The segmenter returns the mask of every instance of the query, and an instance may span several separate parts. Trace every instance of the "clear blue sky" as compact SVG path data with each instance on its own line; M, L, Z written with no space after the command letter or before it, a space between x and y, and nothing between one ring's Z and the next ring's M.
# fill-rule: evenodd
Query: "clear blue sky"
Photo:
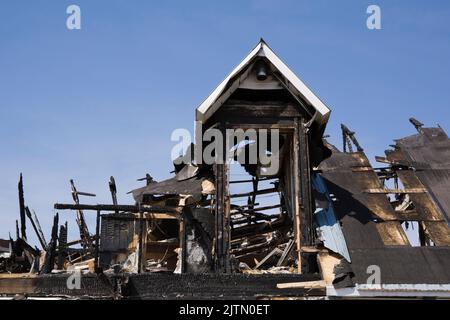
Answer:
M48 238L54 202L71 202L69 179L74 178L80 190L97 193L97 199L85 199L90 203L110 203L107 182L111 174L116 177L120 203L132 203L132 198L125 193L141 184L134 181L148 172L157 179L167 178L172 167L170 159L171 148L170 133L177 128L194 128L194 109L226 75L263 37L274 50L311 88L333 111L328 129L332 141L340 146L340 123L344 122L353 130L370 157L381 155L393 139L415 133L407 118L414 116L429 126L438 124L450 131L450 1L444 1L297 1L262 0L246 1L123 1L51 0L43 1L1 0L0 8L0 238L6 238L9 230L14 234L14 221L18 218L17 183L20 171L24 173L26 204L36 210ZM366 28L366 9L369 4L378 4L382 11L382 30L372 32ZM66 7L71 4L80 5L82 14L82 30L69 31L66 27ZM72 214L62 213L61 219L75 225ZM69 239L78 238L72 232Z

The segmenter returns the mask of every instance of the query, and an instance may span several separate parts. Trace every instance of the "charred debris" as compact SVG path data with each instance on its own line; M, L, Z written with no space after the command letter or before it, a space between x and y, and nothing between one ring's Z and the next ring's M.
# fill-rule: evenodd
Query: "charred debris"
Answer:
M175 161L173 178L158 182L148 174L139 181L145 185L130 192L134 199L133 206L117 203L117 187L113 176L108 183L112 200L110 204L84 205L82 197L95 197L92 193L79 191L71 179L72 204L55 203L54 209L73 211L79 231L75 239L68 240L68 225L55 214L51 234L45 239L36 213L26 205L22 174L18 186L20 215L16 223L16 235L7 242L10 250L0 253L0 270L10 282L0 279L0 293L14 293L11 277L27 273L55 279L76 271L86 274L83 281L107 282L105 296L175 297L210 296L231 297L282 296L378 296L431 295L448 297L450 293L450 140L441 128L425 128L418 120L410 119L418 133L396 141L383 157L376 157L381 166L372 167L354 133L342 124L342 151L327 142L323 135L331 111L287 67L262 40L197 109L196 117L203 133L215 127L222 132L229 129L279 130L279 148L275 151L269 143L266 152L279 154L280 167L268 175L261 160L251 164L236 155L252 146L247 139L233 141L235 163L228 160L210 165ZM382 271L375 288L368 280L374 265ZM27 239L30 224L40 246L32 246ZM89 228L85 219L86 214L96 214L96 225ZM29 291L47 293L44 283L39 290L34 283ZM98 284L90 291L84 287L84 294L96 296ZM237 165L243 173L234 176L233 171ZM195 141L202 151L205 147L201 141ZM61 289L65 295L74 294Z

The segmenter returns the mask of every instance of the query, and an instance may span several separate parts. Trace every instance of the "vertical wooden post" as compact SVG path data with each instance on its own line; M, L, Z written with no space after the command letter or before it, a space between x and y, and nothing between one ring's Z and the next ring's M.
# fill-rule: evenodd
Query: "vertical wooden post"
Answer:
M300 174L299 170L300 166L299 159L300 148L299 135L299 122L296 118L293 140L293 165L294 187L294 201L293 205L294 213L294 231L298 263L298 273L301 274L302 272L302 246L301 235L302 237L301 228L301 219L300 204L301 200L300 179Z
M299 125L300 159L301 191L301 204L303 225L302 229L304 245L309 246L313 244L314 233L313 226L313 211L312 213L313 203L311 185L311 171L310 164L309 141L309 136L308 129L303 121L300 121Z
M229 185L229 166L226 157L223 169L224 171L223 175L224 179L223 184L224 182L224 212L223 214L224 220L223 224L224 228L223 234L224 234L223 248L224 256L224 270L227 274L231 272L230 250L231 236L231 229L230 218L231 220L230 211Z
M215 220L215 236L216 240L215 244L216 268L218 272L229 272L229 252L230 230L228 202L227 198L228 194L226 171L228 167L224 164L216 164L215 167L216 187Z
M101 214L100 210L97 210L96 222L96 226L95 245L95 255L94 259L95 271L96 273L100 272L99 255L99 251L100 231L100 220Z
M187 258L186 249L186 223L184 213L183 215L179 217L179 242L181 253L180 251L181 263L181 273L185 273L186 271L186 256Z
M295 121L294 148L294 165L295 187L295 201L294 205L295 209L294 221L296 245L299 263L298 272L303 273L306 269L302 262L302 246L307 246L312 245L314 234L312 224L312 206L311 175L309 155L309 139L307 129L301 118L297 118Z
M222 159L222 163L217 163L214 165L215 175L215 185L216 189L215 196L215 265L217 272L226 273L231 272L229 249L230 241L230 216L229 199L228 176L226 132L225 126L221 123L221 130L223 139Z
M223 208L222 197L222 189L223 185L222 180L222 174L221 176L222 169L220 164L214 164L215 188L215 202L214 206L215 218L215 224L214 259L214 264L216 272L221 272L221 263L223 234L222 217Z
M143 269L143 250L144 226L144 216L142 211L140 208L139 217L139 235L138 242L139 240L138 247L138 273L141 273Z

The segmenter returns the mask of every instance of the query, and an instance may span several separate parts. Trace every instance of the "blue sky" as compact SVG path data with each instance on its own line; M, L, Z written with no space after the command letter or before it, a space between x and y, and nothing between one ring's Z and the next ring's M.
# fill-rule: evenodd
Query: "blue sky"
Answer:
M446 1L320 1L136 1L41 0L37 1L1 0L0 7L0 238L6 238L9 230L14 234L14 221L18 218L17 183L19 173L24 172L26 204L36 210L48 238L55 202L71 202L69 179L74 178L80 190L97 193L97 198L84 201L91 203L111 203L107 182L110 175L115 175L121 203L132 203L132 199L126 192L141 185L136 180L148 172L158 180L169 177L171 169L170 152L174 144L169 137L175 128L193 128L195 109L211 91L253 47L262 36L279 56L333 110L327 132L339 147L341 143L339 123L343 122L357 132L357 137L371 159L376 155L381 155L393 139L415 133L407 118L414 116L429 126L438 124L450 131L450 23L450 2ZM66 29L66 7L74 3L81 7L82 30ZM368 30L366 9L369 4L379 4L382 14L382 30ZM74 225L73 215L63 212L60 219ZM73 231L68 238L78 238Z

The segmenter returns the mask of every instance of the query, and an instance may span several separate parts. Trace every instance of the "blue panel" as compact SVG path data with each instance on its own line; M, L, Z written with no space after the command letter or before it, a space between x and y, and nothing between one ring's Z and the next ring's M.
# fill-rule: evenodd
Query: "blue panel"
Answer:
M317 224L318 225L317 230L320 240L323 241L325 247L341 255L349 262L351 262L350 256L348 250L344 236L339 223L334 212L333 203L325 184L321 176L317 174L315 174L312 181L313 187L316 191L324 195L324 196L328 201L328 208L317 208L314 217Z

